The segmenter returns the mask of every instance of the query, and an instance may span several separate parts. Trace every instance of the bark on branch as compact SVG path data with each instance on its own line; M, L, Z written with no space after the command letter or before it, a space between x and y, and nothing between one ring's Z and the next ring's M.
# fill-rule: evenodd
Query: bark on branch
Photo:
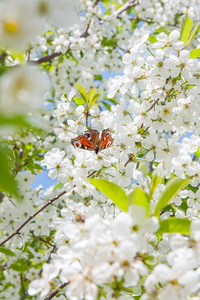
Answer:
M50 54L48 54L39 58L34 59L29 61L29 63L39 64L50 61L51 60L58 56L59 56L63 53L59 52L54 52Z

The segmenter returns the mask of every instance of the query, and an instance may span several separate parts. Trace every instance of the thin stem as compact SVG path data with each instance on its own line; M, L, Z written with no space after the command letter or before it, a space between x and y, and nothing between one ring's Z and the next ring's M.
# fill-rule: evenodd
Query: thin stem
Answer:
M147 46L147 49L154 58L156 56L151 52L149 48Z
M87 177L88 178L89 178L94 175L97 171L94 171L90 173Z
M127 161L124 166L124 169L128 164L129 162L133 161L134 157L134 154L129 154L129 157Z
M11 234L4 240L0 243L0 247L2 246L13 237L18 234L19 234L20 230L28 223L37 215L42 211L45 209L54 202L54 201L58 199L65 194L66 194L66 191L63 191L63 192L56 196L51 199L43 206L32 215L24 222Z
M4 267L3 270L4 270L8 269L11 265L15 263L23 252L25 247L25 245L23 239L18 232L18 237L22 239L23 245L22 249L18 255L17 256L15 260L11 262L8 266Z
M145 134L144 133L150 128L148 126L141 134L141 136Z
M139 103L143 102L139 100L134 97L133 97L127 93L124 94L126 95L130 98Z
M141 18L137 16L135 17L130 17L129 20L132 21L136 20L137 21L141 21L146 22L151 24L152 23L154 22L149 18L150 19L146 18Z
M51 299L60 292L60 289L63 289L67 284L68 286L69 282L64 282L66 283L62 283L58 285L56 289L49 294L44 300L50 300Z
M51 246L53 247L52 250L51 250L49 255L46 261L46 263L49 263L50 262L52 253L54 253L56 250L56 246L54 245L55 246ZM41 276L42 272L43 272L43 268L42 267L38 275Z
M147 111L148 112L157 104L160 99L158 98L151 106Z

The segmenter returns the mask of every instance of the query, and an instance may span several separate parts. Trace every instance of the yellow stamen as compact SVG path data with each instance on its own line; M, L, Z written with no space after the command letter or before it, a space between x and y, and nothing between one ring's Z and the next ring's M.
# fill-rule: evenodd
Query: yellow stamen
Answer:
M11 33L15 33L19 30L19 26L17 22L13 21L7 21L4 23L4 27L7 32Z

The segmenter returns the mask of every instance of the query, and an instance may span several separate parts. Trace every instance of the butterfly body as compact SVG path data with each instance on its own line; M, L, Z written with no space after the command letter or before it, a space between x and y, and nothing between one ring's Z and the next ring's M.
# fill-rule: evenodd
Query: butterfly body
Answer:
M71 139L71 144L75 147L76 147L87 150L94 151L95 151L96 154L100 151L107 148L112 145L113 141L112 136L111 138L111 133L109 129L106 129L101 132L98 131L94 129L88 129L88 130L84 132L84 134L77 137L73 139Z

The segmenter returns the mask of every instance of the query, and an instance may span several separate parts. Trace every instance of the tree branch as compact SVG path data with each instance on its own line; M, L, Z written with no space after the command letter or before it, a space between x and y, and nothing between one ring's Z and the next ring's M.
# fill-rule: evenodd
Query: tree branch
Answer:
M47 62L58 56L59 56L63 53L59 52L54 52L50 54L48 54L39 58L34 59L29 61L29 63L40 64L44 62Z
M29 61L29 63L39 64L50 61L56 57L57 57L63 54L64 53L58 52L54 52L50 54L48 54L39 58L34 59ZM129 8L133 6L139 5L137 0L130 0L127 2L113 14L117 15L115 16L119 16L122 12L127 10ZM85 37L89 36L88 32L91 22L91 18L88 23L87 27L84 33L83 33L79 36L82 37L87 38ZM70 50L70 44L69 47L66 53ZM99 2L97 0L95 5Z
M82 37L86 38L88 35L89 37L89 35L88 31L91 23L91 18L88 23L87 27L84 33L83 34L82 33L80 37Z
M65 191L63 191L63 192L56 196L51 199L43 206L32 215L22 224L10 235L4 240L0 243L0 247L2 246L13 237L18 234L19 234L20 230L28 223L37 215L47 207L50 205L56 200L62 196L67 192Z
M63 53L59 52L54 52L50 54L48 54L39 58L33 59L34 60L29 60L29 63L39 64L50 61L56 57L61 56L59 55L63 55ZM87 27L84 33L83 33L79 36L82 37L87 38L85 37L89 36L88 32L91 22L91 18L88 23ZM70 43L68 48L64 54L66 54L70 49Z
M123 12L127 10L133 6L134 6L138 5L138 1L136 0L130 0L128 1L120 8L116 11L115 11L114 15L118 16Z
M44 300L50 300L51 299L60 292L60 289L62 289L68 284L70 283L68 282L64 283L62 283L58 285L56 289L49 294Z

